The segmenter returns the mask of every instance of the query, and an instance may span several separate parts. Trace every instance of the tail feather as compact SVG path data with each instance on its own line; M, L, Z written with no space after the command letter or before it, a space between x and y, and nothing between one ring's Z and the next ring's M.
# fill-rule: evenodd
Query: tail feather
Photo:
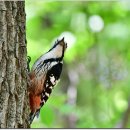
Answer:
M37 119L38 118L40 113L40 109L39 109L35 112L31 112L29 115L29 124L32 124L33 121L36 115Z

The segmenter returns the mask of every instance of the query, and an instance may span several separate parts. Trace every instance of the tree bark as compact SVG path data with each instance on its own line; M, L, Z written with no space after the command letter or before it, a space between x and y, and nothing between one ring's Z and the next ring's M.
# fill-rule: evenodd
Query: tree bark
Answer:
M25 2L23 1L0 1L0 128L19 128L23 127L24 128L28 128L28 123L27 121L29 108L28 105L27 84L27 58L26 60L27 54L26 42L25 23L26 19L25 12Z

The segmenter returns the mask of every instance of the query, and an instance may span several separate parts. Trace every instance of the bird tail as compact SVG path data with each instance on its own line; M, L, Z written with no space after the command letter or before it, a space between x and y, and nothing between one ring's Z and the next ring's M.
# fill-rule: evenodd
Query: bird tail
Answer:
M39 109L35 112L31 112L29 115L29 124L31 125L36 115L37 119L38 118L40 113L40 109Z

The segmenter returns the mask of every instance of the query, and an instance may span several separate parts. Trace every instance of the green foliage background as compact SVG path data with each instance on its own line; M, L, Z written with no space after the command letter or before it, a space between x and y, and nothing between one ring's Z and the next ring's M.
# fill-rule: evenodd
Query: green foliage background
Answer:
M47 102L41 110L40 117L35 119L31 127L34 128L129 128L130 102L130 63L130 1L109 1L105 2L83 1L64 1L30 0L26 0L26 15L27 21L26 25L27 35L27 43L28 55L32 57L31 66L38 57L46 52L51 47L53 42L62 34L70 34L65 36L65 40L68 39L68 48L65 55L64 61L64 65L60 83L55 88L52 94ZM98 32L93 31L90 26L89 21L94 15L98 16L104 21L104 28ZM72 38L75 39L70 46Z

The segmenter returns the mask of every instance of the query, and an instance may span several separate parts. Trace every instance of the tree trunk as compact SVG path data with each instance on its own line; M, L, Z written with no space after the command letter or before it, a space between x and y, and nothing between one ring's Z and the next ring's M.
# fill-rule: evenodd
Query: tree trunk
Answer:
M0 1L0 128L22 128L20 127L27 128L28 126L28 122L27 121L29 108L28 105L27 84L27 58L26 60L27 55L26 40L25 42L26 37L25 28L25 23L26 19L25 12L25 2L23 1Z

